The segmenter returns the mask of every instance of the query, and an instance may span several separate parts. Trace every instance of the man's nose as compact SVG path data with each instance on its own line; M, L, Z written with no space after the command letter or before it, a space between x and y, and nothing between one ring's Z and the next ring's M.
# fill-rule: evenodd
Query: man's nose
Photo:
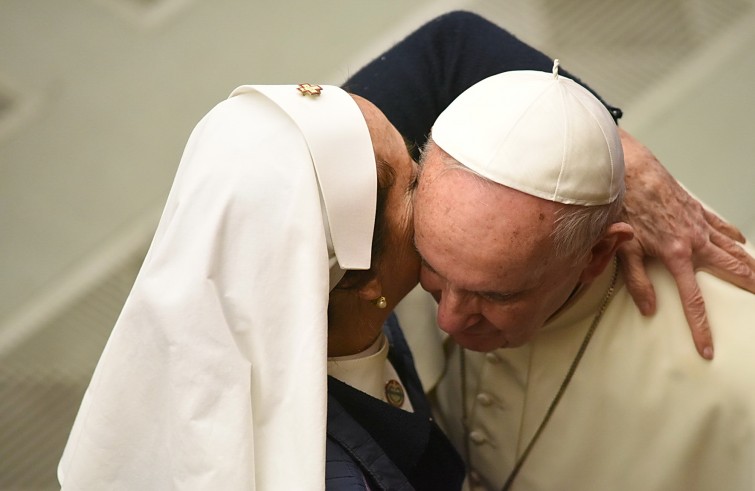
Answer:
M440 328L447 333L452 334L462 331L478 322L480 318L480 311L478 299L475 295L452 288L448 287L443 289L439 300L437 321Z

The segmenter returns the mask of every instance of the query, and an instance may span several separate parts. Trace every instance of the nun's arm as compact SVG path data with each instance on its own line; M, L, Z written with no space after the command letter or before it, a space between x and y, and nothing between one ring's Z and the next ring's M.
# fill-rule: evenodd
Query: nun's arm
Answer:
M456 11L431 20L353 75L342 85L346 90L366 98L378 106L399 131L415 148L415 159L425 141L436 118L459 94L475 83L497 73L514 70L537 70L551 72L554 61L541 52L519 40L507 31L473 13ZM621 110L607 105L616 120L620 116ZM573 78L568 72L561 70L562 75Z

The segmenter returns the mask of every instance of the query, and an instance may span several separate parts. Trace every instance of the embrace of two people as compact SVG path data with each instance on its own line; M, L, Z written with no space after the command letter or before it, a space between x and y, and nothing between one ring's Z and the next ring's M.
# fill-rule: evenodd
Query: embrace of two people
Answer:
M455 12L431 21L350 78L342 87L306 85L241 86L206 115L190 136L150 250L92 379L58 469L62 490L357 490L560 489L727 490L755 488L755 360L750 353L754 342L755 264L740 233L688 196L642 144L615 125L620 114L550 59L475 14ZM409 346L392 309L419 282L438 301L438 330L420 337L428 342ZM433 365L434 378L420 380L415 364ZM647 199L648 194L663 196L663 204ZM715 273L695 276L695 267Z

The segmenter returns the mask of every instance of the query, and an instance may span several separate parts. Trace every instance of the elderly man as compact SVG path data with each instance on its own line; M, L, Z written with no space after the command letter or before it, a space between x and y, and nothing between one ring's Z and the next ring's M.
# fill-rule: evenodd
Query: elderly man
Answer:
M657 256L674 275L697 349L706 358L713 357L713 346L703 300L693 270L702 268L755 293L755 263L737 244L745 239L737 230L703 209L698 202L691 198L663 168L649 150L625 131L620 130L627 165L625 210L627 219L635 228L635 239L623 245L619 253L628 288L644 315L653 314L656 306L654 291L644 269L643 255ZM436 18L421 27L357 72L343 85L346 90L360 95L377 105L402 134L415 151L422 147L436 118L456 97L473 84L494 74L514 70L551 70L551 59L498 26L473 13L458 10ZM434 378L436 374L423 363L418 368L425 378ZM619 109L607 106L616 120L622 116ZM426 343L418 342L412 348L416 350ZM406 335L414 336L411 327Z
M555 72L508 72L485 79L462 94L437 119L427 148L415 201L415 243L423 259L421 283L438 300L438 324L451 338L444 377L434 391L439 416L456 446L465 450L472 489L729 490L755 489L755 331L755 296L706 274L697 275L717 341L716 359L705 362L693 349L671 275L653 261L648 268L658 296L658 313L644 318L632 302L615 258L618 247L633 237L631 227L619 220L624 174L621 141L612 118L596 97Z

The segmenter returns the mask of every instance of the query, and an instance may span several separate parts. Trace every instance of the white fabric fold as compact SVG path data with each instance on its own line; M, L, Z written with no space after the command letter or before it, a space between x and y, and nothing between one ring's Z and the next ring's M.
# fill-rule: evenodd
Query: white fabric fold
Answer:
M348 258L349 268L369 267L376 187L375 163L366 123L352 98L336 87L325 86L321 96L301 96L294 85L274 88L246 86L211 110L196 127L188 142L155 237L132 290L103 353L83 401L58 470L63 490L241 490L324 489L327 311L330 277L326 216L330 229L339 231L333 247ZM320 203L332 201L320 194L323 166L328 168L328 179L349 181L329 187L356 186L363 194L353 200L372 202L372 208L350 206L347 226L340 223L340 201L324 213ZM319 121L319 134L331 137L324 146L313 145L313 136L302 133L299 116L290 110L298 105L307 105L311 121ZM348 229L355 223L356 238L349 240Z

